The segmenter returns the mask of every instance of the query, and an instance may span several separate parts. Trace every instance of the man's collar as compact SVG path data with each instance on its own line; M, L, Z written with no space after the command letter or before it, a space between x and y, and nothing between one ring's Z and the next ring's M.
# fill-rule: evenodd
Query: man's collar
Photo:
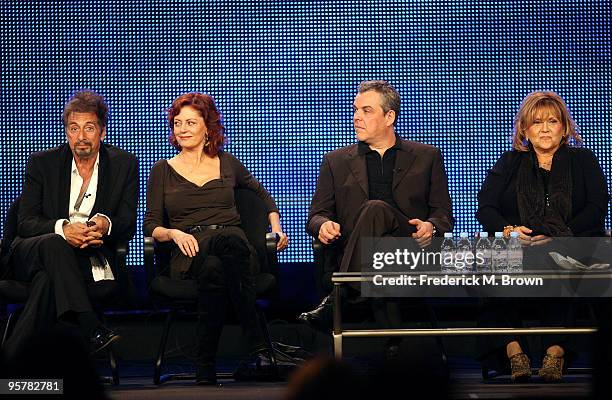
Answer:
M74 157L73 155L72 161L72 165L71 169L72 173L78 173L78 171ZM95 164L94 165L94 169L97 169L99 166L100 152L98 151L96 158Z
M370 152L374 151L364 142L359 140L358 145L358 155L364 155L369 153ZM401 139L396 133L395 137L396 139L395 144L389 149L397 149L397 150L401 149Z

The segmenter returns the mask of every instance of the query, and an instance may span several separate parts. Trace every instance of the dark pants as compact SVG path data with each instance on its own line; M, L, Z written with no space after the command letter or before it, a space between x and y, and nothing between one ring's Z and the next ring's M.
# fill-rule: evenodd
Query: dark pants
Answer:
M57 320L66 317L73 313L93 312L87 289L87 283L92 282L91 266L88 253L72 247L59 235L53 233L30 238L18 238L13 246L11 260L16 280L31 282L29 298L11 336L6 343L7 352L16 351L35 334L51 329Z
M244 232L239 227L227 227L222 229L206 231L196 234L201 252L193 259L187 277L197 280L198 291L198 362L202 364L213 364L223 326L226 309L226 302L228 293L240 320L244 331L249 339L252 349L258 349L265 345L261 328L258 322L255 306L255 288L253 274L251 269L253 260L251 250Z
M411 237L416 228L408 223L409 218L400 211L383 201L379 200L368 200L361 207L354 228L345 244L340 266L340 272L362 272L360 239L368 237ZM371 305L373 314L378 326L386 329L399 328L402 324L402 318L400 308L403 299L388 298L372 299ZM359 283L351 286L359 290ZM421 249L415 244L414 252ZM399 339L389 341L395 343L401 341Z
M386 202L379 200L368 200L362 206L359 212L357 220L345 246L339 270L341 272L358 272L362 271L361 264L361 256L360 239L367 237L382 237L386 236L399 237L410 237L417 229L408 223L409 218Z
M489 298L481 300L478 327L495 327L502 328L523 326L523 310L529 310L535 313L539 320L538 326L551 327L560 327L575 326L576 317L575 312L574 299L568 298ZM507 344L514 341L518 342L525 353L529 352L525 335L507 335L505 336L479 336L477 340L477 357L484 365L498 371L505 371L509 369L509 363L506 351ZM541 340L543 354L551 346L558 345L562 347L565 353L566 365L576 356L570 345L568 335L542 335Z

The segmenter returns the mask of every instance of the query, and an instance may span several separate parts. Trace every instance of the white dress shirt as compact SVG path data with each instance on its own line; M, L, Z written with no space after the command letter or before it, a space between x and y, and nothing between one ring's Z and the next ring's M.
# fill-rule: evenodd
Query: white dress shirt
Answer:
M98 153L91 178L87 189L80 205L76 210L76 205L81 189L83 183L83 179L79 173L74 158L72 159L69 210L69 220L65 219L57 220L55 224L55 233L66 239L63 230L63 225L68 223L87 222L94 206L97 192L99 163L99 153ZM90 261L92 266L92 273L94 281L107 280L115 280L109 264L101 252L98 252L98 257L94 256L90 257ZM93 217L103 217L107 219L109 223L108 235L111 231L112 225L110 218L103 214L98 213Z

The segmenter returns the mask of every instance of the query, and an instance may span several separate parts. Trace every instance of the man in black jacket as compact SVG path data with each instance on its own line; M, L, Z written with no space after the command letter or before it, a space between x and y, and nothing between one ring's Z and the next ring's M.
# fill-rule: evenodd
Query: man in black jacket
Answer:
M412 237L421 248L430 245L433 236L441 236L452 229L453 223L451 202L441 151L432 146L402 139L394 132L400 109L400 95L389 83L382 81L368 81L361 84L353 104L353 123L358 143L330 152L324 156L314 196L311 203L306 231L325 245L335 245L339 251L337 267L340 272L361 271L359 238L388 236L401 237ZM332 304L329 295L315 310L301 314L298 319L305 322L318 323Z
M68 143L58 147L32 154L27 163L22 194L19 201L17 237L12 241L8 256L14 278L31 284L30 295L23 312L6 346L9 355L18 351L33 334L49 329L58 321L76 323L91 343L93 351L98 351L120 337L101 323L91 305L88 290L95 282L103 280L116 280L118 285L126 284L125 272L118 268L116 260L116 246L130 240L135 233L138 192L138 166L135 156L111 145L104 144L109 109L101 96L91 91L80 91L75 94L65 106L62 118Z

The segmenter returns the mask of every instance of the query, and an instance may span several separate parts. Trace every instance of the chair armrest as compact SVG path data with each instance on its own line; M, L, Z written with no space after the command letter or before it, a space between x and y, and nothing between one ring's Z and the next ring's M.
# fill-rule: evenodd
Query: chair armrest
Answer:
M144 260L146 277L147 283L147 287L150 287L151 283L155 276L155 267L154 263L155 253L155 239L152 237L144 237Z
M338 269L336 257L337 249L335 244L326 245L319 241L318 238L313 238L312 243L314 263L314 278L317 291L321 297L330 293L333 287L331 280L331 272Z
M129 251L129 247L128 243L121 243L116 246L116 253L117 261L119 265L125 266L126 264L127 255Z
M266 234L266 248L267 258L269 266L269 271L276 271L278 262L277 251L277 244L280 238L278 234L274 232L270 232Z
M324 251L323 250L325 245L317 238L312 237L312 243L313 251L318 252Z
M266 234L266 251L270 253L270 252L275 253L277 252L277 244L279 240L280 239L278 234L274 232L270 232Z

